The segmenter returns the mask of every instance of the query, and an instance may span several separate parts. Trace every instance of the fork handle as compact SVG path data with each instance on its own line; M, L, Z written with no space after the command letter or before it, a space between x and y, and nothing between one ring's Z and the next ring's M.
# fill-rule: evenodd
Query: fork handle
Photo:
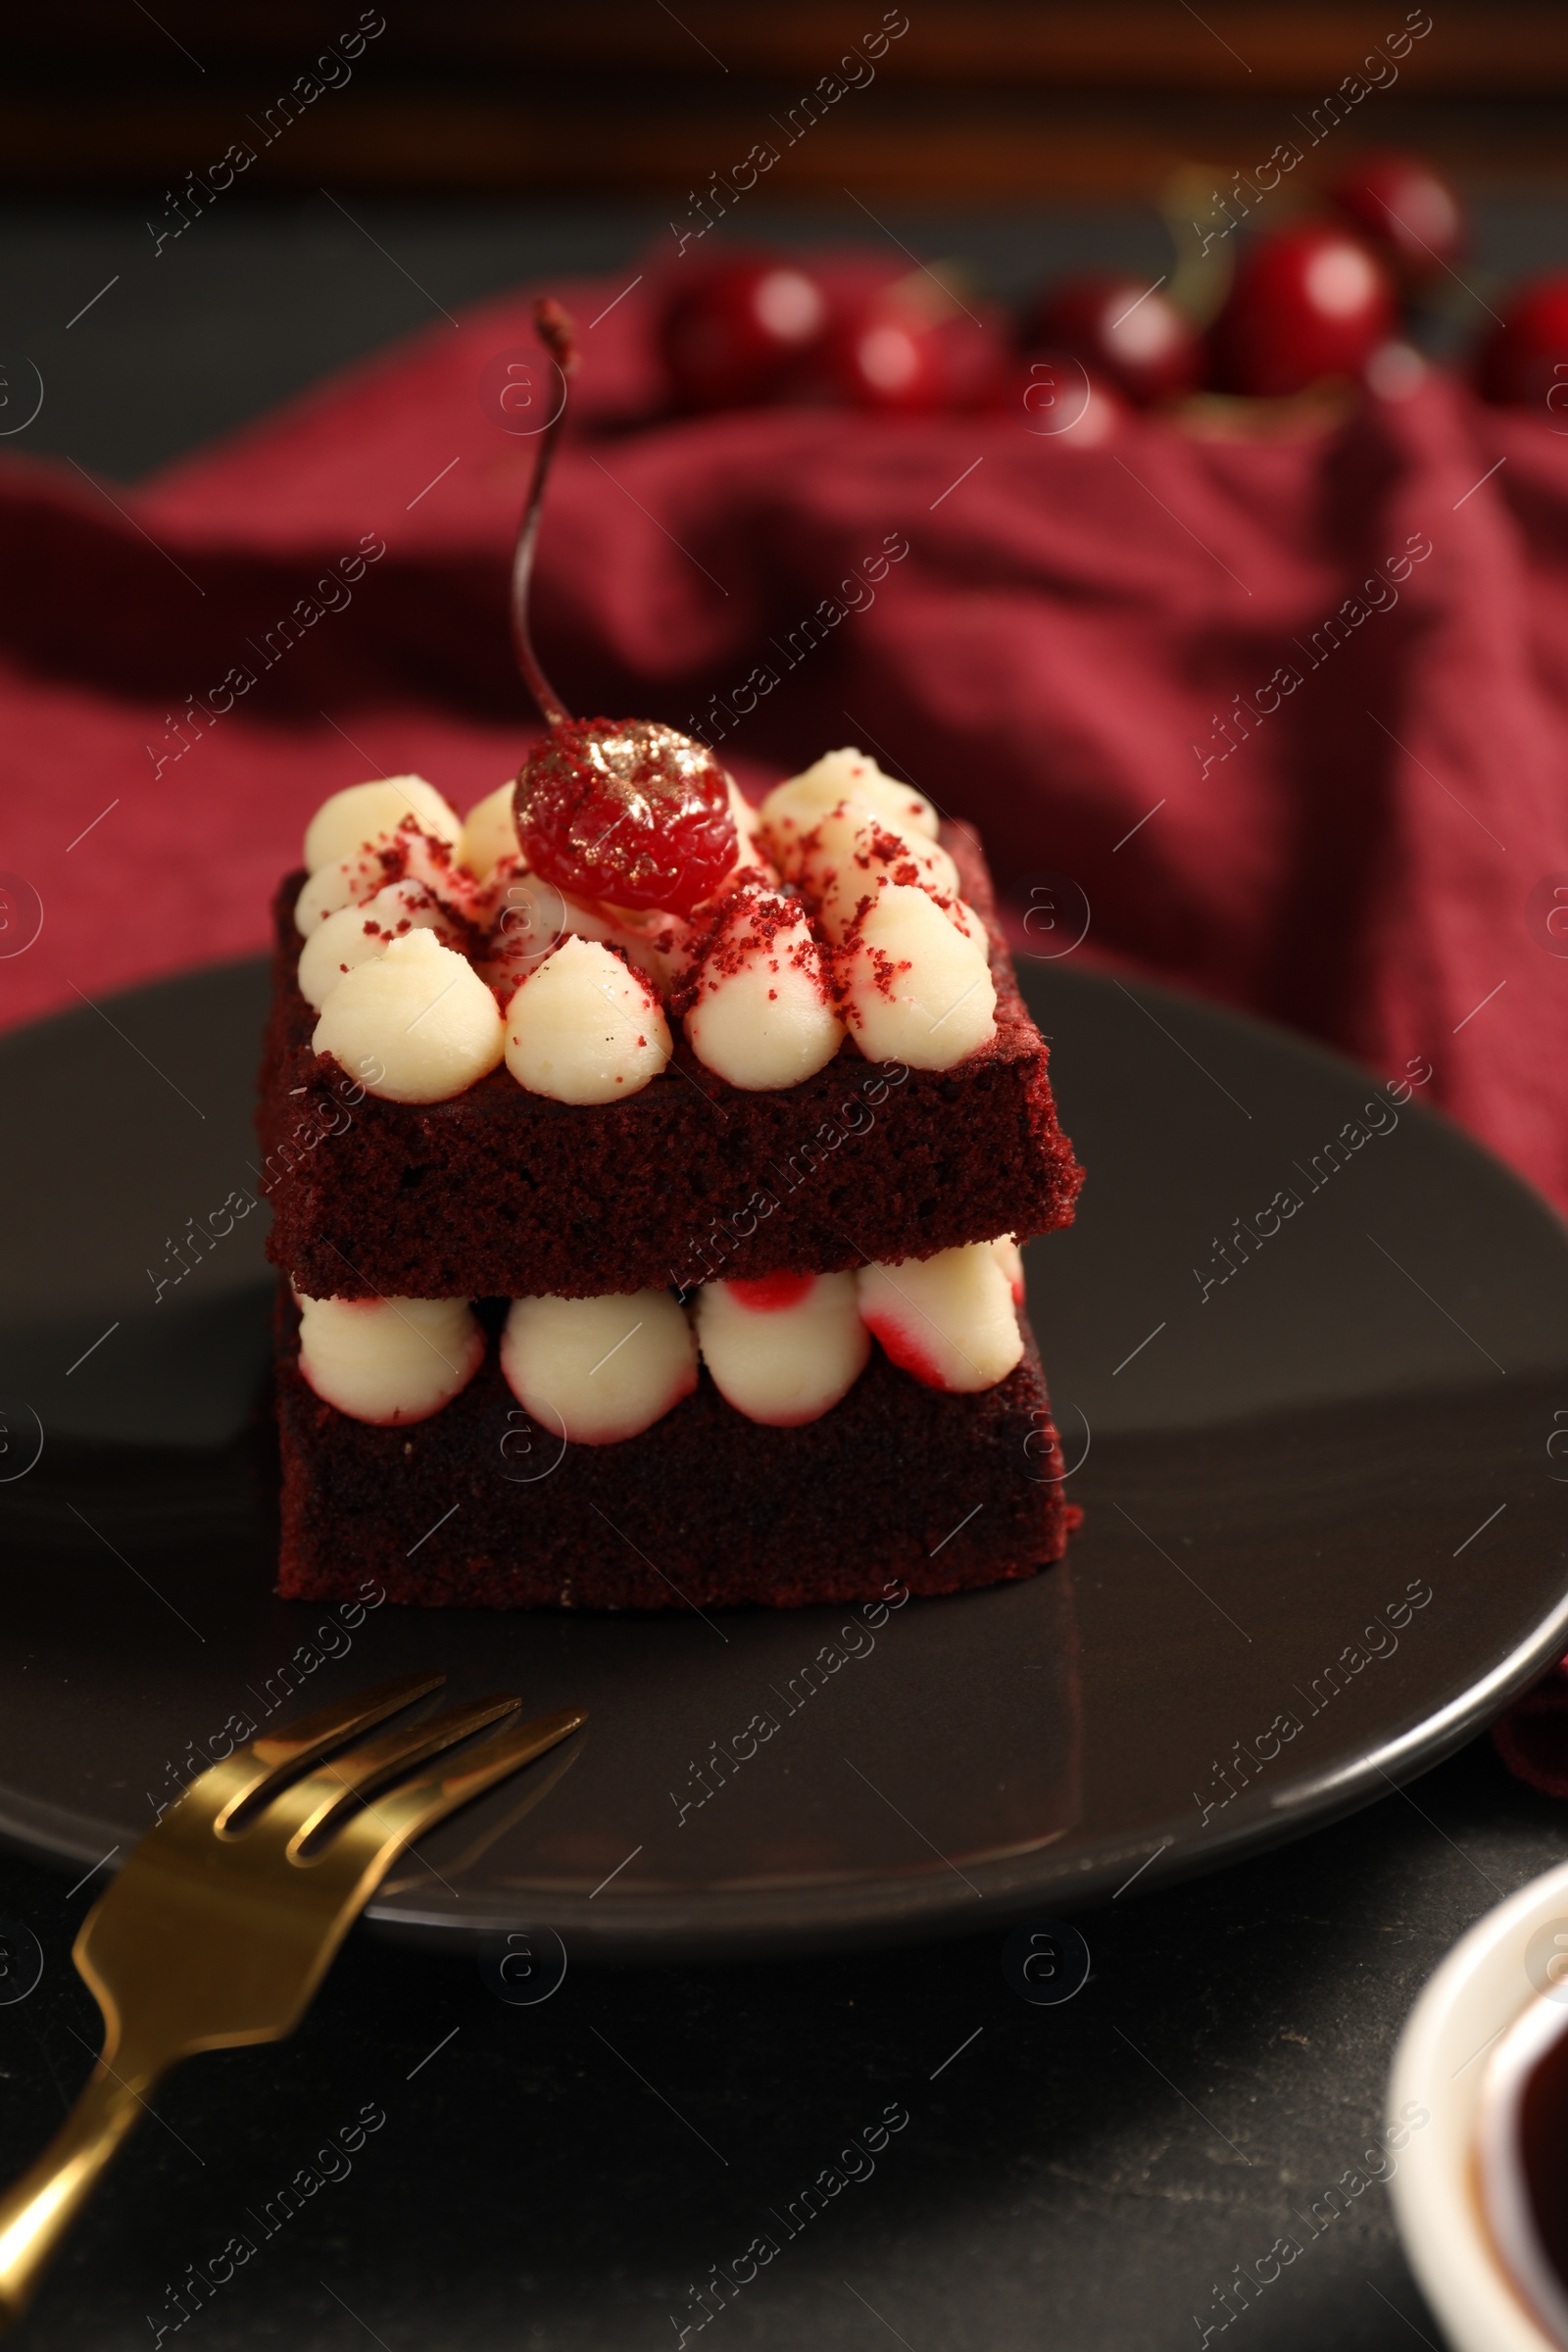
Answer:
M127 2052L115 2051L116 2066L111 2070L106 2050L49 2146L0 2200L0 2331L9 2328L24 2313L45 2268L115 2153L144 2110L142 2104L165 2070L161 2064L136 2064Z

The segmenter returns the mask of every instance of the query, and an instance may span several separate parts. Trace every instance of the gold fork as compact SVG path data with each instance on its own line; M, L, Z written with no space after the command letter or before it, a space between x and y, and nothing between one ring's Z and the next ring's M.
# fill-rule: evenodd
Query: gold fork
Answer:
M305 1769L437 1688L446 1677L429 1673L403 1677L249 1744L200 1776L146 1836L84 1921L72 1955L104 2013L105 2042L94 2072L51 2145L0 2202L0 2330L21 2317L46 2263L163 2076L176 2062L199 2051L282 2039L295 2031L350 1926L401 1850L444 1817L564 1739L587 1719L581 1709L547 1715L491 1737L447 1770L410 1780L411 1770L521 1706L507 1694L462 1704L357 1745L312 1772Z

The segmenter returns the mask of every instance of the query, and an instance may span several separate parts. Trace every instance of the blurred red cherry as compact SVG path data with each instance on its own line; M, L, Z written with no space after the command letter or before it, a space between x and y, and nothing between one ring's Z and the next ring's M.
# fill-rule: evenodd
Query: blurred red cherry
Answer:
M942 405L947 375L937 339L929 320L873 307L846 321L835 338L834 370L839 387L860 406L889 409L921 409Z
M1203 361L1201 342L1187 317L1156 287L1135 277L1101 273L1073 278L1049 288L1026 318L1024 339L1029 348L1043 346L1074 355L1137 405L1178 397L1195 389L1201 379Z
M1245 395L1283 398L1328 374L1358 375L1375 349L1389 337L1395 314L1393 290L1385 270L1361 242L1335 228L1304 224L1260 240L1245 250L1230 293L1209 334L1215 388Z
M1567 422L1568 397L1568 273L1555 273L1526 283L1510 296L1502 321L1483 347L1476 366L1476 386L1488 400L1504 404L1536 406L1550 414L1559 430Z
M1459 257L1465 244L1465 221L1458 200L1448 185L1420 157L1388 149L1362 154L1326 189L1327 196L1400 278L1416 284L1429 279Z
M831 344L830 368L833 388L859 407L892 412L976 408L994 401L1005 370L1007 346L999 315L989 305L982 314L920 299L896 288L860 303L841 321Z
M1032 348L1011 362L1005 379L1003 403L1032 435L1074 449L1094 448L1111 437L1129 414L1121 391L1084 363L1075 352Z
M1429 363L1420 351L1400 337L1381 344L1370 356L1364 368L1364 380L1369 390L1380 399L1396 405L1414 396L1426 381L1430 372Z
M828 324L828 304L811 275L791 264L756 258L714 266L674 292L660 328L662 354L676 395L684 406L708 410L764 399L820 340Z

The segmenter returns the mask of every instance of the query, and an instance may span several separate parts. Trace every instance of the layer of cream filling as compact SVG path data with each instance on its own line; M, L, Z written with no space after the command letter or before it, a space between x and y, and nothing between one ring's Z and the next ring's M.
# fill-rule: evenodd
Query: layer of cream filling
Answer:
M711 1282L699 1291L694 1315L701 1355L725 1400L752 1421L771 1426L796 1427L817 1419L840 1401L860 1375L870 1354L870 1335L859 1315L855 1275L848 1273Z
M579 1444L612 1444L653 1426L696 1388L699 1352L725 1402L748 1419L770 1427L799 1427L823 1416L846 1396L867 1365L873 1335L896 1364L927 1385L958 1394L984 1390L1006 1378L1021 1356L1022 1261L1010 1236L920 1259L861 1268L858 1274L785 1275L711 1283L699 1290L688 1314L667 1290L577 1299L536 1296L513 1300L501 1343L501 1369L514 1396L547 1433ZM484 1338L466 1300L308 1298L295 1291L301 1313L301 1368L316 1394L352 1418L377 1424L422 1420L443 1408L470 1380L484 1354Z
M892 1360L925 1385L953 1393L975 1393L996 1386L1015 1367L1023 1352L1023 1336L1013 1298L1009 1268L1003 1263L994 1243L979 1243L937 1252L929 1258L863 1266L856 1276L860 1315Z
M501 1369L515 1398L545 1431L577 1444L604 1445L633 1437L660 1420L698 1385L697 1348L689 1321L670 1292L648 1290L634 1294L571 1299L549 1296L520 1298L512 1303L501 1344Z
M367 1300L310 1298L294 1291L301 1314L300 1366L309 1385L320 1398L355 1420L379 1425L418 1422L435 1414L466 1387L485 1356L484 1335L466 1299L373 1298Z

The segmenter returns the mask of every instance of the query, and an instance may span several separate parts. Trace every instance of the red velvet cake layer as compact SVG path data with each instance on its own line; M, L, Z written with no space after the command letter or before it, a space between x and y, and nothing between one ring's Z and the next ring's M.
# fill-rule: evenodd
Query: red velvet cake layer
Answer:
M1001 1385L973 1396L938 1393L898 1370L878 1350L850 1395L818 1420L793 1430L756 1425L725 1404L705 1369L696 1392L640 1436L602 1447L567 1444L530 1422L502 1380L494 1348L472 1384L433 1418L411 1426L367 1426L318 1399L298 1371L294 1311L285 1295L280 1311L277 1394L283 1471L279 1594L304 1600L351 1596L371 1577L393 1601L430 1606L657 1609L752 1603L782 1607L878 1597L895 1579L916 1593L945 1592L1027 1577L1061 1555L1076 1510L1062 1500L1061 1459L1035 1346Z
M917 1256L1011 1231L1022 1241L1068 1222L1081 1175L1054 1114L1045 1044L1023 1004L996 920L993 891L977 840L965 827L944 825L941 838L958 866L963 896L989 925L997 998L997 1036L952 1071L920 1071L864 1060L852 1039L828 1067L787 1093L737 1091L699 1063L682 1038L668 1069L627 1102L570 1106L525 1092L503 1066L453 1101L416 1107L368 1097L310 1045L317 1018L295 985L299 939L291 912L304 875L290 875L277 896L274 993L264 1056L259 1126L272 1218L270 1256L310 1297L572 1297L782 1272L823 1272Z

